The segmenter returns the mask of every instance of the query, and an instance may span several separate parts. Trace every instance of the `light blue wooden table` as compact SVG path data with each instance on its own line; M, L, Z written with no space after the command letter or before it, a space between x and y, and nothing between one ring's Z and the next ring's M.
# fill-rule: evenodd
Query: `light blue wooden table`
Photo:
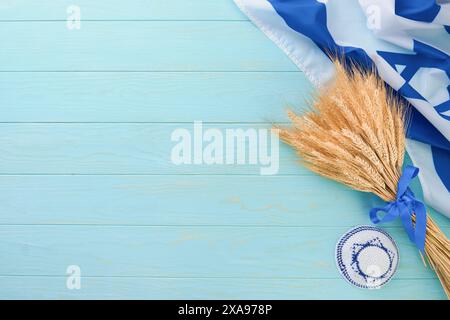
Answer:
M170 161L171 133L177 128L192 128L192 122L199 119L212 128L269 128L271 122L285 121L284 111L288 103L301 108L304 96L311 90L310 84L283 53L242 15L230 0L57 0L2 0L0 8L0 298L148 298L185 299L190 298L353 299L445 299L435 275L423 266L417 252L407 239L399 223L384 227L398 241L401 257L400 266L395 278L384 289L368 291L353 288L341 279L333 261L336 240L351 226L369 223L367 212L374 202L370 196L352 191L313 175L297 164L294 153L285 146L281 147L279 175L259 176L259 167L250 165L175 165ZM81 10L81 29L67 29L66 22L68 5L77 5ZM81 268L81 289L67 288L67 268L72 265ZM448 234L450 222L434 212L436 219Z

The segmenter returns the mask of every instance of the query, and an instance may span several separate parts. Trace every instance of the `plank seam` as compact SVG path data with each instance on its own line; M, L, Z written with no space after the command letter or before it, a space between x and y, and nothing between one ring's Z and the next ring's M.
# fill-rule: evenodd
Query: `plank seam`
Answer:
M97 228L95 227L118 228L231 228L237 228L235 229L244 228L256 228L263 229L267 228L294 229L339 229L355 227L352 225L333 226L313 225L265 225L156 225L132 224L128 225L124 224L0 224L0 227L6 227L4 228L15 227L67 227L65 226L74 227L90 227ZM403 226L383 226L383 229L402 230ZM450 226L441 226L440 229L450 229Z
M83 273L83 278L129 278L162 279L194 279L198 280L205 279L203 280L213 279L230 279L253 280L343 280L339 277L323 277L325 278L317 277L250 277L218 276L185 276L187 277L179 276L149 276L141 275L143 276L123 275L111 275L107 276L95 275L84 275ZM67 278L67 275L54 275L12 274L0 274L0 277L31 277L54 278ZM437 278L431 277L417 277L413 278L409 277L404 278L400 278L396 278L391 281L404 281L427 280L434 280Z

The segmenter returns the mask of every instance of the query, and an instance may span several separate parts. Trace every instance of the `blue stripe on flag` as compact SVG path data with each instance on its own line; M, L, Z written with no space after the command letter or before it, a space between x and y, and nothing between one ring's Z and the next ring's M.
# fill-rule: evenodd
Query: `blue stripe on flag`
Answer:
M435 169L438 175L445 186L448 192L450 192L450 154L449 152L439 148L432 146L431 149L433 157L433 161Z
M411 118L409 122L408 132L407 133L409 138L428 144L435 146L450 153L450 142L433 126L430 123L420 112L413 108L411 108Z
M395 14L408 19L419 21L428 22L432 22L435 18L439 12L441 7L436 4L436 0L395 0Z
M365 68L371 67L373 63L365 51L359 48L348 46L340 46L336 44L327 27L327 16L325 4L312 0L305 0L301 1L293 0L268 0L276 11L283 19L290 28L310 38L324 53L334 55L339 54L343 54L347 60L357 62Z

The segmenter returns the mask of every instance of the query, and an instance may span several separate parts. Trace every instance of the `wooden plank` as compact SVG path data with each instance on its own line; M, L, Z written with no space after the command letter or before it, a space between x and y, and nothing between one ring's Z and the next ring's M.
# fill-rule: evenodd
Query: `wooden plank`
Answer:
M319 177L263 176L71 176L0 176L0 222L6 224L87 224L158 225L238 225L331 226L350 226L356 223L368 223L367 212L372 201L364 194L354 192ZM334 214L336 210L340 211L339 215Z
M253 227L193 226L189 227L147 226L85 226L14 225L0 227L0 251L3 257L7 257L8 263L0 263L0 275L64 276L68 265L78 265L85 276L200 277L275 278L340 278L334 259L334 250L337 239L349 228L345 227ZM430 268L425 268L416 248L409 240L403 229L399 227L386 228L398 244L401 255L399 269L395 279L427 278L436 278Z
M236 122L287 121L286 110L288 104L300 109L305 99L313 90L309 82L301 72L281 72L271 73L247 72L164 73L93 72L70 73L47 72L41 73L18 73L2 72L0 76L1 98L0 121L4 122L188 122L198 120L214 122Z
M253 279L219 278L178 278L106 277L81 277L81 290L69 290L66 286L67 277L50 277L34 276L20 277L0 276L0 299L181 299L292 299L352 299L379 300L392 299L428 300L446 299L444 293L434 279L394 279L380 290L364 290L353 287L341 279Z
M112 124L60 123L56 124L36 123L27 124L1 123L0 128L0 174L161 174L261 174L261 168L266 168L270 165L264 165L259 161L255 164L221 164L175 164L171 158L172 149L179 141L171 141L171 134L178 129L185 129L189 131L193 146L194 134L194 128L192 123L169 124L151 123L116 123ZM299 165L297 158L293 151L286 146L280 144L279 165L279 174L312 174ZM236 124L203 124L203 133L209 128L216 128L222 133L224 142L224 158L229 149L231 155L236 156L237 142L233 148L225 142L226 129L240 129L244 130L261 128L270 129L270 124ZM193 161L195 155L193 151L190 158Z
M0 176L0 224L79 224L124 225L205 225L254 226L333 226L350 227L354 225L369 223L368 211L375 205L372 196L351 190L317 176L135 176L47 176ZM450 227L450 221L441 215L433 214L434 219L442 226ZM399 221L386 226L400 226Z
M163 0L127 0L125 5L124 1L116 0L101 1L81 0L74 1L70 0L41 0L32 2L25 0L2 0L0 3L0 20L14 21L21 20L66 20L68 16L67 9L73 5L79 6L82 20L199 20L248 20L238 9L231 0L173 0L169 1Z
M291 62L289 58L248 21L121 21L83 21L80 30L69 30L64 21L47 21L22 23L10 22L0 22L0 37L2 41L2 49L0 53L0 61L4 61L0 71L179 71L298 71L297 67Z

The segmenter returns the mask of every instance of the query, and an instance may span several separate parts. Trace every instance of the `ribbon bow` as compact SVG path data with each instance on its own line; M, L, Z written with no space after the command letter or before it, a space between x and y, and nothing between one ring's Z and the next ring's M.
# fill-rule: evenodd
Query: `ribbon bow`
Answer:
M416 199L414 194L409 187L409 185L414 178L418 175L419 169L416 167L408 165L405 168L399 180L397 190L396 201L388 202L386 206L382 208L373 208L370 212L370 219L375 224L388 222L400 217L404 228L407 233L409 238L419 249L423 254L424 250L426 231L426 221L427 221L425 205L420 201ZM379 211L387 213L381 219L377 216ZM415 214L415 227L412 220L412 219L412 214Z

